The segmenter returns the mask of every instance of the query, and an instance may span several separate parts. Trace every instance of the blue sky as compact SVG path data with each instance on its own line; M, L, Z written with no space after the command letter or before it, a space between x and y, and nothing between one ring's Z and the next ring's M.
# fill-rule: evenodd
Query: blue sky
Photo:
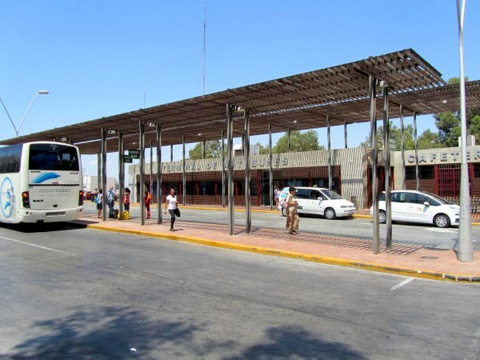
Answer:
M2 49L0 60L0 94L14 122L18 125L37 91L45 89L51 93L37 98L20 131L22 135L147 107L198 96L203 93L202 68L204 0L146 0L142 1L110 0L99 1L89 0L0 0L0 45ZM206 89L209 93L345 63L406 48L413 48L443 74L444 79L459 76L459 66L456 0L341 0L335 1L313 0L207 0L207 34ZM472 80L480 80L480 21L480 1L469 0L466 5L465 34L465 73ZM368 134L368 124L349 126L349 146L358 146ZM15 137L15 132L4 110L0 106L1 139ZM332 128L332 147L343 147L343 127ZM419 117L419 133L428 128L436 130L432 117ZM84 157L84 166L87 174L95 175L96 157ZM115 156L109 156L108 176L117 176ZM326 131L319 130L320 143L326 144ZM181 147L175 147L174 158L181 159ZM168 146L163 152L166 160L171 157ZM266 136L251 139L266 144Z

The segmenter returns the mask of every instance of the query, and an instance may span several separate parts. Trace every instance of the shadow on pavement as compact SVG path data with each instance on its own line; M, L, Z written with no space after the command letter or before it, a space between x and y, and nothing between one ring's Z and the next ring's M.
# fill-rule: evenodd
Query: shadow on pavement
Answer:
M316 337L308 331L300 327L274 327L265 331L269 341L265 343L254 345L246 349L241 354L223 359L228 360L247 359L252 360L277 359L367 359L358 352L353 350L346 345L341 343L324 341Z
M273 327L265 330L264 342L251 345L242 344L233 340L220 341L209 335L207 325L198 326L190 322L153 320L146 313L126 307L102 307L85 310L77 310L69 316L33 323L32 330L39 335L27 338L15 346L9 354L0 354L0 360L15 359L121 359L141 358L143 359L194 358L245 359L313 359L326 358L330 359L343 358L365 359L361 354L340 343L323 341L302 327ZM215 324L210 324L211 329L215 329ZM235 338L242 338L240 333Z
M32 224L28 223L16 224L9 224L1 223L0 228L5 228L7 229L24 233L52 232L57 231L62 231L78 229L83 229L87 227L87 223L83 222L59 222L57 223L38 223Z

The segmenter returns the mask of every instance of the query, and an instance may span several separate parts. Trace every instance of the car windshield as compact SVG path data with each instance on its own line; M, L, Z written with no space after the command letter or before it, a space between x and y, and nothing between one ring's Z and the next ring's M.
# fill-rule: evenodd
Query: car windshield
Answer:
M332 190L322 190L322 191L329 199L334 200L343 199L339 194Z
M455 203L445 200L445 199L440 197L437 195L427 192L424 193L431 197L435 200L442 204L448 205L452 205Z

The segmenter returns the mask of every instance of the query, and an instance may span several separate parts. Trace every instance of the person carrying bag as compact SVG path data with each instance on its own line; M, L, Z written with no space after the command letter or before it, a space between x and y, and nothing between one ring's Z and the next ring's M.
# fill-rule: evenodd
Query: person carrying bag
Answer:
M296 230L298 230L299 222L299 216L297 212L297 207L298 205L296 197L296 190L294 186L290 186L288 195L285 201L287 208L286 210L287 214L286 227L290 234L297 234Z
M175 189L172 188L169 195L167 196L165 204L165 208L164 213L166 214L168 209L168 211L171 217L171 220L170 231L175 231L174 228L174 224L176 217L180 217L181 216L180 211L178 208L178 204L177 197L175 194Z
M151 217L151 212L150 208L152 197L150 192L147 188L145 191L145 201L146 215L146 219L150 219Z

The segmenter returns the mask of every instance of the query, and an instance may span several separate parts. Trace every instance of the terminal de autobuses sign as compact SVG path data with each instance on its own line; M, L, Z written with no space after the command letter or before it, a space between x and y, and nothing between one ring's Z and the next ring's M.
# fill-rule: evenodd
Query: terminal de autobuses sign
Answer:
M185 167L186 172L221 171L221 159L217 158L212 159L190 160L186 160ZM268 169L270 165L268 155L262 155L260 156L255 156L250 159L250 167L252 170L257 169ZM162 172L167 173L178 173L183 171L183 164L181 160L176 162L166 163L162 164ZM277 168L287 167L289 163L288 155L286 153L281 155L274 155L272 158L273 162L272 167ZM244 158L240 157L236 157L234 160L234 170L243 170L245 166ZM228 163L226 159L224 165L226 170Z

